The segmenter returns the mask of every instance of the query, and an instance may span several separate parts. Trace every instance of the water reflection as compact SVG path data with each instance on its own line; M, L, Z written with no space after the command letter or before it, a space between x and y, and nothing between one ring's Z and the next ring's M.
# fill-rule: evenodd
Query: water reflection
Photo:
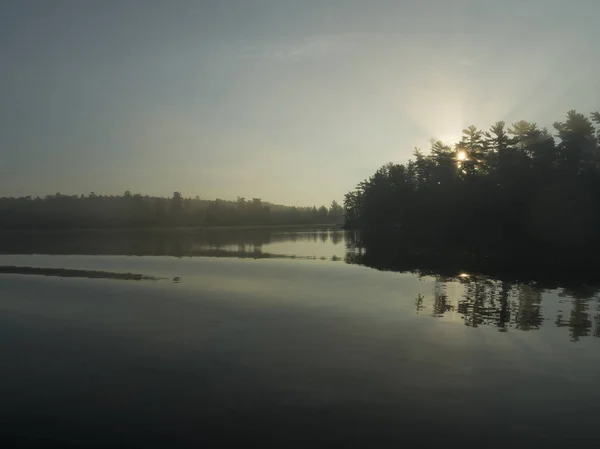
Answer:
M561 276L547 271L537 273L532 270L499 270L484 264L474 264L480 271L451 259L442 259L434 254L421 254L408 252L385 239L367 240L361 234L328 228L253 228L249 229L229 229L162 231L105 231L34 233L0 233L0 254L94 255L191 256L304 259L338 261L366 266L380 270L412 273L429 281L416 297L404 299L414 302L415 313L443 320L450 319L459 321L472 328L485 326L495 328L500 332L535 331L550 327L564 329L572 341L578 341L586 337L600 337L600 282L592 277ZM136 279L135 275L116 273L103 274L60 270L35 272L30 268L4 267L5 273L36 274L59 276L103 277L117 279ZM173 273L169 278L174 283L181 283L180 273Z
M600 337L600 305L598 301L599 287L585 286L575 290L568 288L549 290L532 283L513 283L480 276L465 277L457 276L455 278L443 277L436 277L432 294L419 294L415 302L417 314L429 314L434 317L443 318L450 314L457 314L466 326L474 327L485 326L494 326L501 332L506 332L512 329L523 331L539 330L545 323L567 328L572 341L578 341L583 337L592 336ZM544 298L555 293L559 301L547 301L549 306L543 309Z
M196 256L256 258L293 258L329 260L342 260L344 256L344 231L338 229L316 228L248 228L244 229L167 230L115 231L45 232L0 232L0 254L94 255L173 256L177 257Z
M534 331L541 329L544 325L567 329L571 340L576 342L582 338L591 336L600 337L600 281L585 271L567 272L562 275L544 269L537 273L534 266L522 271L501 269L482 263L481 267L485 274L474 274L460 270L465 260L459 257L442 259L439 254L424 254L404 251L388 241L379 239L367 240L355 232L346 237L347 253L345 262L363 265L386 271L410 272L420 277L434 279L433 290L419 293L415 300L415 313L444 319L457 318L469 327L492 326L505 333L509 330Z
M526 331L539 329L544 321L541 312L541 306L544 290L535 286L526 284L514 284L504 281L498 281L488 278L470 276L466 277L458 275L455 279L449 278L436 278L434 291L428 304L423 301L417 312L424 310L431 310L431 315L437 317L444 317L446 313L455 312L459 314L465 325L472 327L487 325L495 326L502 332L506 332L510 328ZM448 295L449 286L453 288L454 294Z

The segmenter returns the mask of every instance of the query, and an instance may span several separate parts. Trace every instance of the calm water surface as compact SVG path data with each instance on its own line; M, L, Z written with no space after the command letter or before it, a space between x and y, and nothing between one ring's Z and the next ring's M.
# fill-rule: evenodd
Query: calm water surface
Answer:
M255 229L165 233L155 232L8 234L0 235L0 398L0 437L4 447L31 446L212 447L259 443L263 446L416 447L563 447L600 444L600 309L594 284L546 286L524 280L518 282L470 273L421 276L417 274L380 271L354 263L361 258L352 236L337 230L293 229Z

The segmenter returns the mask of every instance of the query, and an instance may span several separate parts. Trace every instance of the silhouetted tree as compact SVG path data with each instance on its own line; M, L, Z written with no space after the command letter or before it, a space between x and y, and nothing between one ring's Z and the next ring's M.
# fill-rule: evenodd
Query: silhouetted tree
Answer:
M441 253L455 257L475 257L498 260L524 254L539 262L565 261L565 256L580 259L584 255L591 258L600 245L600 114L595 113L589 118L575 111L569 111L564 122L555 122L556 137L532 122L520 121L508 126L503 122L497 122L485 132L473 126L464 129L462 138L453 147L432 140L429 154L416 150L412 159L404 164L386 164L344 197L345 227L364 230L377 229L394 232L394 239L403 250L418 253L421 258L427 253Z
M183 207L183 203L182 196L180 192L176 191L173 194L171 201L169 213L172 224L182 224L180 223Z

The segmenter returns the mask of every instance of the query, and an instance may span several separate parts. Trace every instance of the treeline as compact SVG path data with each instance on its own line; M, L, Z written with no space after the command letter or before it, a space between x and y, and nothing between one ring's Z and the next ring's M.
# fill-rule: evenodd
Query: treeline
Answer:
M127 192L122 195L64 195L59 193L43 197L0 198L0 229L62 229L117 228L176 227L185 226L251 226L342 223L343 219L343 208L334 200L330 207L290 207L267 203L258 198L248 200L240 197L235 201L213 200L185 197L179 192L175 192L171 198L153 197Z
M463 131L462 139L453 146L433 140L429 155L415 149L414 158L403 164L387 163L345 196L345 225L349 228L368 230L393 230L396 240L404 243L396 248L406 256L407 248L423 257L441 255L476 255L487 258L508 257L519 253L564 255L570 252L580 254L600 247L600 113L594 113L589 117L569 110L564 121L554 123L552 132L531 122L521 121L508 126L502 121L496 123L487 131L471 126Z

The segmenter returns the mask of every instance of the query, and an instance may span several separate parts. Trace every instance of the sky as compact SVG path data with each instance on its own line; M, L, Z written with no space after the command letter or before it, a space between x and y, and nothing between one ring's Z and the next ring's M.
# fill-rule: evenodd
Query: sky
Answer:
M427 150L431 137L453 142L470 123L486 128L499 119L510 123L524 118L548 127L572 108L585 113L600 110L600 0L586 0L180 0L2 0L0 8L0 196L90 193L113 194L129 191L166 196L177 190L188 196L229 199L245 196L288 205L318 205L342 200L344 194L386 162L406 162L416 146Z

